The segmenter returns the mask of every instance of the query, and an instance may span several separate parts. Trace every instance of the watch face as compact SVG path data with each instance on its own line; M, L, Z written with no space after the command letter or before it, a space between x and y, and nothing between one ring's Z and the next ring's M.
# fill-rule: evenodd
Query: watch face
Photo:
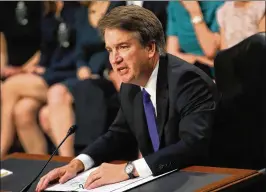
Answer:
M128 164L126 167L126 173L129 174L133 172L134 166L132 164Z

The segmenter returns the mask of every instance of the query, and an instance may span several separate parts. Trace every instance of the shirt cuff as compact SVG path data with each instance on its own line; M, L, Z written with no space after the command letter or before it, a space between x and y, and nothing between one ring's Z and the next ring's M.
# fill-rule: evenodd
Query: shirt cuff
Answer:
M145 178L152 175L152 172L149 167L144 158L143 158L136 160L132 162L136 170L140 177Z
M85 171L91 168L91 166L92 168L94 164L94 160L89 156L85 154L82 154L78 155L75 159L79 160L83 163L84 167L84 171Z

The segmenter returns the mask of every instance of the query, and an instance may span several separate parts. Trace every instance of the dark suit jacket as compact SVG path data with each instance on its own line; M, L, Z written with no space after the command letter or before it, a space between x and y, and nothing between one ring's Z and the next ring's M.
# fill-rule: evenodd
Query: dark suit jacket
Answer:
M209 77L202 71L196 67L174 56L168 54L160 58L157 82L157 126L160 138L160 150L154 154L148 131L142 100L142 93L139 86L128 84L122 84L120 93L121 95L121 107L115 120L106 134L101 137L93 144L87 147L83 153L87 154L92 157L97 166L104 161L106 162L118 159L136 159L139 149L154 175L158 175L177 168L199 163L201 159L207 155L209 141L211 134L214 112L216 107L217 93L215 85Z

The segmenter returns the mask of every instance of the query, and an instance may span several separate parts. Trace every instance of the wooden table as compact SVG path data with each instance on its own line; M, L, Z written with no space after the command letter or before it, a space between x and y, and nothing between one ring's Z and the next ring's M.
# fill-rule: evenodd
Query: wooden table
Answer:
M226 168L209 167L199 166L192 166L181 170L183 171L192 172L207 173L228 174L229 176L217 182L215 182L202 188L197 190L197 192L212 192L219 191L232 188L239 184L242 184L247 183L253 181L262 177L262 173L259 172L255 170L238 169ZM51 156L47 155L36 155L21 153L14 153L4 158L7 159L11 158L16 159L21 159L40 160L47 160ZM54 156L52 160L52 161L63 162L68 162L73 158L66 157Z

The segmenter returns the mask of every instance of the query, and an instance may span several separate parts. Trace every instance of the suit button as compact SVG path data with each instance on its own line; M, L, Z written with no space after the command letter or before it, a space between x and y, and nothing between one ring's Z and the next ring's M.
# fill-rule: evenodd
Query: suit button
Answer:
M159 170L162 170L164 167L164 165L162 164L159 165Z

